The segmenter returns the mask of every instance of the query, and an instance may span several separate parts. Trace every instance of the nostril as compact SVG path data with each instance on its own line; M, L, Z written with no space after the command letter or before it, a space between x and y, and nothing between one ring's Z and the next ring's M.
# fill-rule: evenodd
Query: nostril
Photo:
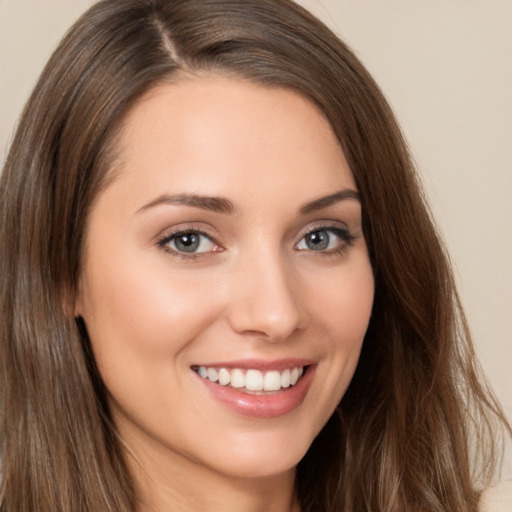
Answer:
M263 337L269 341L279 342L288 338L305 322L298 305L296 295L294 291L294 281L286 274L289 270L280 263L276 263L276 257L268 258L258 263L259 271L252 266L253 272L237 275L232 287L231 306L228 312L229 323L235 332L249 336Z

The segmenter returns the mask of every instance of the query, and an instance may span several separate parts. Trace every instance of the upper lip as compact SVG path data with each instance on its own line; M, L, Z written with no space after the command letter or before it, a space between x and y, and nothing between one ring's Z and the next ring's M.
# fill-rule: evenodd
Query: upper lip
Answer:
M281 359L270 360L256 359L248 359L210 362L192 365L193 369L201 366L214 368L239 369L254 369L262 371L266 371L292 369L298 367L302 367L311 365L315 363L313 360L300 358L285 358Z

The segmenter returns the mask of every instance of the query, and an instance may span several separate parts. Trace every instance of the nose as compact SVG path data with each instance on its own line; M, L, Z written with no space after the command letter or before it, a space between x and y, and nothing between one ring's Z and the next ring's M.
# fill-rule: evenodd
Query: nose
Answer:
M295 331L301 329L305 320L304 312L299 308L298 284L286 262L277 257L258 257L241 263L239 269L232 276L233 280L231 286L231 302L228 314L228 319L232 329L237 333L254 335L263 337L269 341L276 342L283 341L290 337Z

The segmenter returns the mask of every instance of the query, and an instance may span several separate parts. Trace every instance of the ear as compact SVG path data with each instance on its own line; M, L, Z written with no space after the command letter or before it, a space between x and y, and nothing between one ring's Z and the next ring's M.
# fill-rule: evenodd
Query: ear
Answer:
M65 316L68 318L77 318L82 316L83 306L83 298L82 287L81 283L79 283L76 290L72 290L68 287L61 291L60 295L61 301L61 306Z
M82 317L84 308L83 307L83 284L81 279L79 279L77 285L75 292L73 295L73 299L72 303L73 307L73 315L75 318Z

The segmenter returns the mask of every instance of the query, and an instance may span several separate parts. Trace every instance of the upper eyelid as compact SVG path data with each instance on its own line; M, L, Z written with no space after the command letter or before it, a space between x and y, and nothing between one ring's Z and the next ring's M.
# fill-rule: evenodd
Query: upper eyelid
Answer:
M328 231L332 232L337 236L345 240L346 242L351 241L357 238L357 235L352 234L348 227L343 227L332 225L328 225L324 226L319 226L311 229L303 233L298 239L295 245L299 244L305 237L311 234L321 231Z
M169 247L169 243L176 237L182 234L193 232L206 237L217 247L221 248L221 253L224 249L223 246L216 241L214 237L197 228L188 229L180 228L160 237L157 237L155 245L161 250L174 257L189 261L202 259L209 256L212 253L218 251L190 252L185 252Z
M346 223L339 221L334 221L320 221L301 230L297 236L297 240L301 240L305 236L316 231L325 230L337 230L345 232L351 234L351 231L349 227Z
M337 221L331 221L329 222L319 223L309 227L305 228L302 232L302 236L309 233L324 229L327 230L329 229L349 230L348 226L344 223Z
M163 230L160 234L155 237L155 241L158 245L162 245L169 241L174 237L187 232L195 232L205 236L220 247L227 247L218 240L221 238L218 234L211 233L212 229L207 226L205 229L203 223L199 226L193 223L184 223L174 227ZM314 222L298 231L293 237L295 246L305 236L319 230L339 230L345 232L352 237L356 238L358 236L353 234L347 223L337 220L320 220Z
M164 240L169 240L176 236L181 234L193 232L198 233L205 236L209 238L216 243L218 243L217 236L209 231L211 230L195 225L190 224L181 224L181 225L163 230L155 237L155 241L159 243Z
M212 237L205 233L200 232L196 230L195 232L202 236L205 236L215 247L220 249L219 251L215 251L211 250L195 252L185 252L168 246L174 239L187 231L181 231L175 232L157 241L157 246L162 249L181 257L190 258L197 258L204 257L212 253L217 252L222 252L224 249L224 247L216 242Z

